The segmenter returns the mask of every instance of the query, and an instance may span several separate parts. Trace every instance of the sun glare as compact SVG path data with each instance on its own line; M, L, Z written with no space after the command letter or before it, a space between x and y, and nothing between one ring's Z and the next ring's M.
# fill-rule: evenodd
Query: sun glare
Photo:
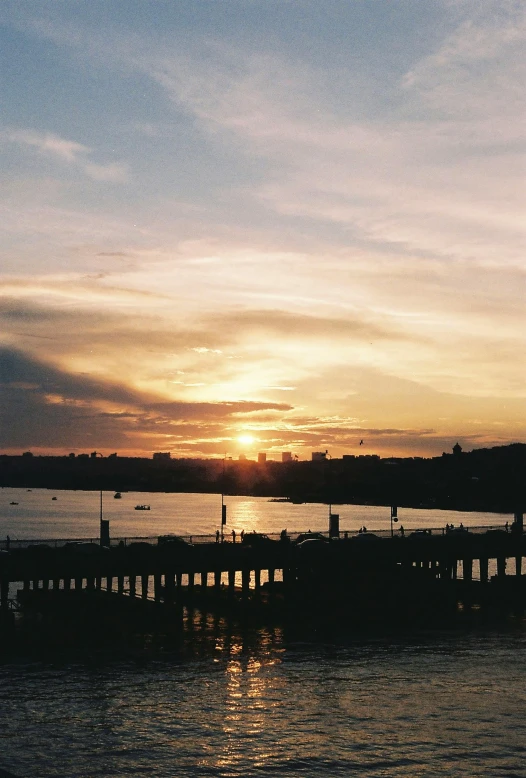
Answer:
M254 436L249 434L243 434L237 437L238 442L242 444L249 445L253 444L256 440Z

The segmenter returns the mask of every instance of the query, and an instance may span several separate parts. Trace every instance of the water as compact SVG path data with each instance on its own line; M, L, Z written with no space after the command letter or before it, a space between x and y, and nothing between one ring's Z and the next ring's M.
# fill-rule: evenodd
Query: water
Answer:
M526 673L523 660L526 643L524 621L519 617L496 628L385 635L346 633L320 634L313 629L298 635L287 628L246 629L197 612L185 616L183 635L143 636L117 646L92 643L74 649L58 646L53 654L40 650L37 638L29 649L0 655L0 766L24 778L86 778L128 776L164 778L200 776L292 776L436 777L440 776L504 778L525 777ZM3 489L0 493L0 533L25 538L88 537L98 534L98 494ZM167 532L206 533L216 529L213 517L221 501L217 496L142 494L124 494L121 502L105 494L104 507L115 535L153 535ZM229 524L239 530L326 529L326 506L290 505L249 498L228 498ZM508 517L401 510L401 519L406 527L503 523ZM342 528L389 527L387 509L341 506ZM153 508L146 516L132 509L138 502L149 502Z
M99 535L100 497L98 492L16 489L4 487L0 491L0 539L8 535L13 539L91 538ZM201 535L212 534L220 527L221 507L221 495L135 492L122 493L122 499L114 499L113 492L104 492L103 497L103 516L109 520L112 537L148 537L171 533L187 535ZM278 533L285 528L289 531L328 531L328 506L320 504L295 504L270 501L266 498L226 496L225 500L228 519L227 530ZM469 526L503 525L512 519L511 515L500 514L399 508L399 518L405 529L444 527L446 523ZM375 506L340 505L331 509L339 514L341 530L357 531L363 524L370 530L388 530L390 525L390 508ZM136 504L150 504L151 511L134 511Z

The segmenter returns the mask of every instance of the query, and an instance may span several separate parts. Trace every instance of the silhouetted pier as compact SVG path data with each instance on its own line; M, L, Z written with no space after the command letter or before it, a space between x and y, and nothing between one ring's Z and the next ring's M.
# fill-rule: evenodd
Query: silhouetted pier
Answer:
M276 539L254 534L245 535L242 542L202 542L171 538L118 541L106 548L96 543L55 541L12 544L0 554L0 609L6 621L12 609L73 610L90 612L93 619L102 611L132 620L152 616L178 621L183 605L198 607L209 612L226 613L248 619L298 618L322 621L335 615L341 620L416 619L458 609L459 604L502 607L525 603L526 577L522 574L526 543L521 524L514 523L511 527L421 531L410 533L343 533L331 539L317 533Z

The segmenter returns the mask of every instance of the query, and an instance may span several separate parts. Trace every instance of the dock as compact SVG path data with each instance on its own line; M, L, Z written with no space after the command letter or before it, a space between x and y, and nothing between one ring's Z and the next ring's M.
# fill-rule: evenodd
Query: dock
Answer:
M278 538L249 534L240 542L217 542L212 539L155 538L115 540L103 547L99 542L59 541L11 543L0 555L0 612L4 626L15 614L33 610L78 611L81 618L123 618L133 622L148 619L177 622L184 607L193 607L242 620L274 621L300 619L321 623L330 620L415 623L463 608L494 608L522 607L526 598L526 575L522 575L526 544L521 524L515 523L511 527L463 529L445 533L443 529L391 534L383 532L343 533L331 538L321 533L304 533Z

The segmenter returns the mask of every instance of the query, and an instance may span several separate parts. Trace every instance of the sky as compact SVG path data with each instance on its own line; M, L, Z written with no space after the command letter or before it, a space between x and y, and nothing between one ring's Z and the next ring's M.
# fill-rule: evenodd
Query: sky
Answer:
M93 451L139 457L166 450L176 457L256 456L260 451L277 460L283 450L309 459L312 451L389 456L436 456L459 442L466 450L526 440L525 323L525 160L526 6L522 0L313 0L1 0L0 9L0 453L53 454Z

